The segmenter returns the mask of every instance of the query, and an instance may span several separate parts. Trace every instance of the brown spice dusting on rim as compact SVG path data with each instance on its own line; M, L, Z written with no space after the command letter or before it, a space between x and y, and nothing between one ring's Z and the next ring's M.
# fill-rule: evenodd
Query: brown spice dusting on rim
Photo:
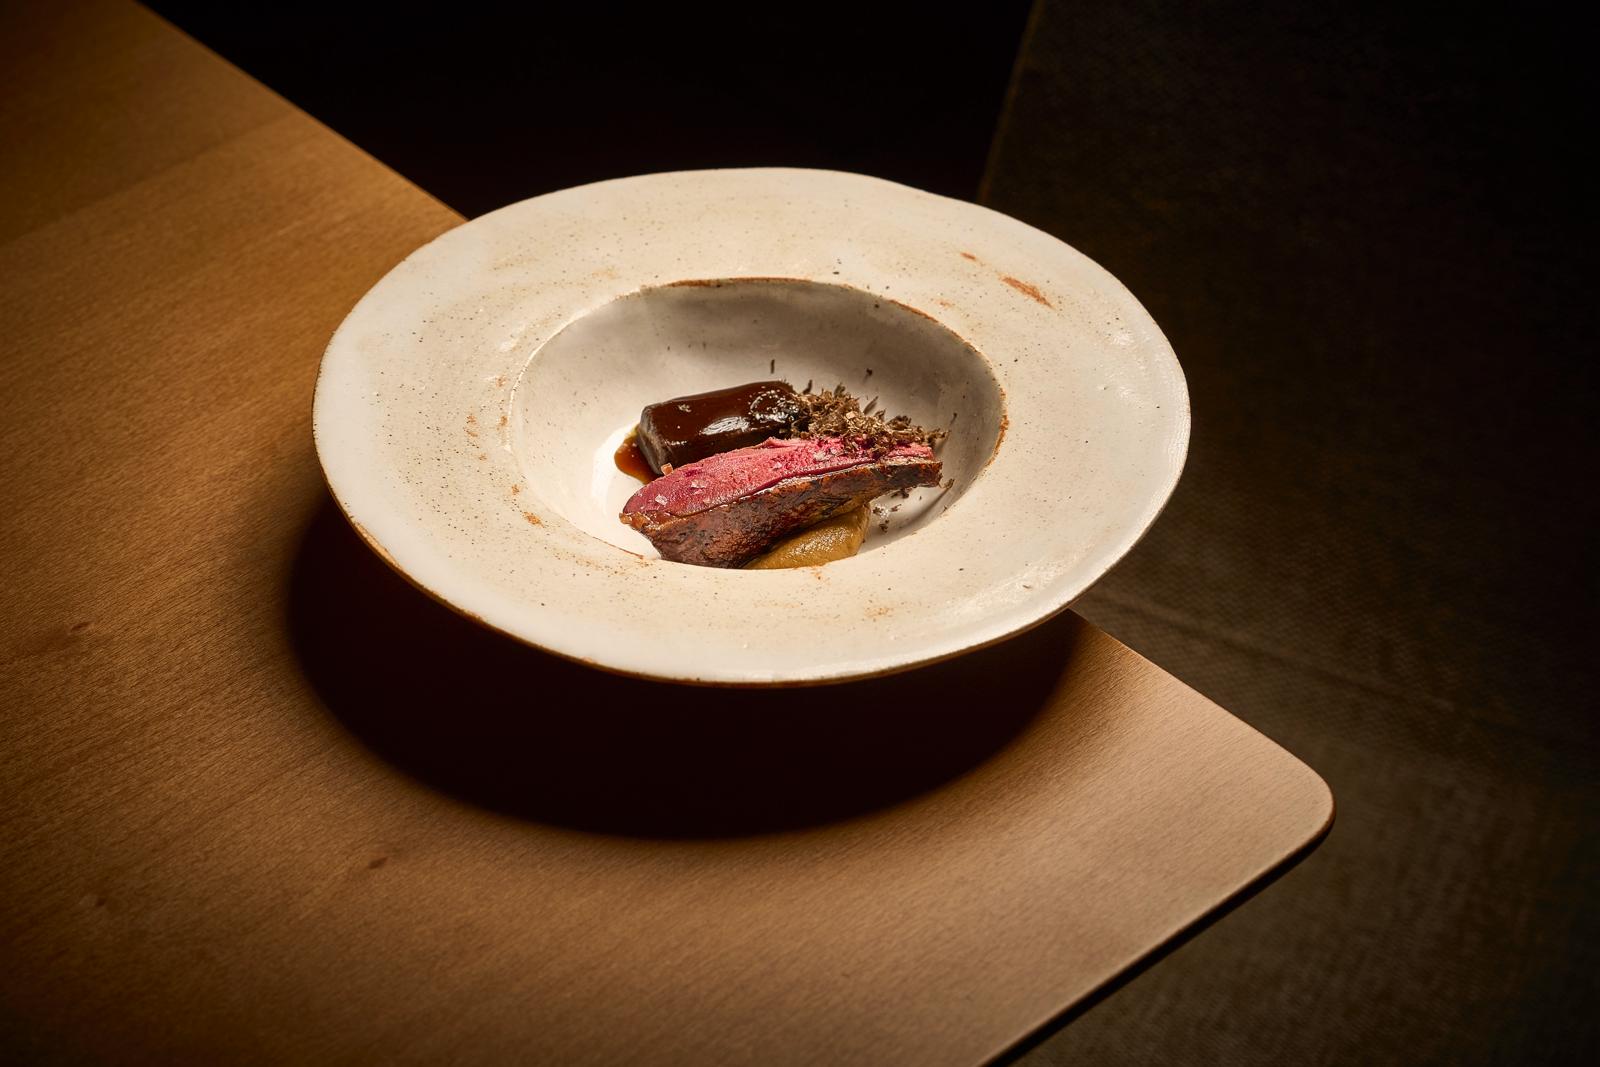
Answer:
M889 302L904 310L933 322L939 322L936 318L928 313L920 309L893 298L888 298ZM868 377L872 374L869 368Z
M510 493L514 496L520 494L520 484L513 484L510 488Z
M542 520L532 512L524 511L523 516L527 522L534 526L543 526Z
M997 436L990 457L985 466L992 462L999 451L1009 428L1009 415L1002 410Z
M1053 309L1053 305L1038 288L1028 283L1009 275L1002 275L1002 281L1031 298L1042 305Z
M963 250L960 254L964 258L970 261L978 262L978 257L971 253Z
M750 283L810 283L812 279L783 276L741 276L734 278L708 279L687 279L665 283L664 287L703 287L718 288L727 285Z

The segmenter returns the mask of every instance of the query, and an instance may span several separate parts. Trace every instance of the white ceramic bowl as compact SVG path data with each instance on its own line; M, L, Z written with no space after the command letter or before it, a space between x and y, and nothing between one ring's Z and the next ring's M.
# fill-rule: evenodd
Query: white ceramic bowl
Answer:
M315 443L333 495L367 543L422 589L484 624L544 649L610 670L676 681L744 685L815 683L887 673L987 645L1034 625L1067 606L1132 547L1163 507L1181 473L1189 432L1188 396L1176 357L1150 316L1112 276L1059 240L994 211L864 176L791 168L669 173L609 181L525 200L460 226L413 253L361 299L329 343L316 390ZM848 389L952 434L941 451L950 488L921 491L882 518L858 556L818 568L783 571L717 570L665 562L616 515L637 484L615 470L611 454L647 402L773 376Z

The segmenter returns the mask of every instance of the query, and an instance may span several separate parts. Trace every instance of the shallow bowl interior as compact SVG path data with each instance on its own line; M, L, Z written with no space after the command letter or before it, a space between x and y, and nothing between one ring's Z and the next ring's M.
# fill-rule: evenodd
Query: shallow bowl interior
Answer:
M879 550L938 515L964 492L994 454L1004 420L1003 393L983 356L924 311L852 287L793 279L697 279L628 293L574 320L532 354L516 384L511 404L513 453L525 473L530 505L540 515L555 514L604 542L651 558L657 555L647 539L618 520L618 512L640 483L618 470L613 456L647 403L768 378L784 378L797 388L845 386L864 402L873 401L924 426L952 431L939 451L946 485L884 502L863 551Z

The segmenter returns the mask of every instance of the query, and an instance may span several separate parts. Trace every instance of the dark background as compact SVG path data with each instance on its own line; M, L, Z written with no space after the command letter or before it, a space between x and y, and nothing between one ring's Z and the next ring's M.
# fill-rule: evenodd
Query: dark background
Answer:
M977 191L1028 11L1027 2L996 0L957 18L935 16L915 5L462 4L409 15L390 5L231 5L199 2L155 3L153 9L454 208L470 217L539 193L634 173L766 163L862 171L971 199Z
M915 6L454 8L429 13L156 3L156 10L466 215L578 182L683 167L776 163L863 171L992 205L1058 235L1113 270L1151 310L1183 360L1194 402L1194 440L1184 480L1163 518L1132 556L1078 605L1080 611L1300 755L1329 780L1340 806L1333 836L1295 871L1027 1054L1031 1063L1508 1063L1593 1061L1600 1053L1596 1022L1596 755L1593 624L1595 237L1584 153L1592 139L1593 71L1583 38L1551 8L1394 10L1388 6L1136 3L1093 5L1037 0L937 16Z

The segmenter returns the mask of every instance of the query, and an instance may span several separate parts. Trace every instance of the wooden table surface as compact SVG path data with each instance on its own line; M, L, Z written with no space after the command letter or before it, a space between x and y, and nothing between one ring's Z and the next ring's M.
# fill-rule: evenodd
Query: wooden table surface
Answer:
M0 14L0 337L0 543L4 564L0 664L0 1058L231 1062L426 1060L585 1062L974 1064L1004 1052L1308 850L1329 827L1333 802L1317 775L1245 725L1070 613L1006 645L899 678L818 691L743 693L677 689L594 674L480 631L411 590L357 543L326 498L308 425L319 352L346 310L391 265L459 217L141 8L107 0Z

